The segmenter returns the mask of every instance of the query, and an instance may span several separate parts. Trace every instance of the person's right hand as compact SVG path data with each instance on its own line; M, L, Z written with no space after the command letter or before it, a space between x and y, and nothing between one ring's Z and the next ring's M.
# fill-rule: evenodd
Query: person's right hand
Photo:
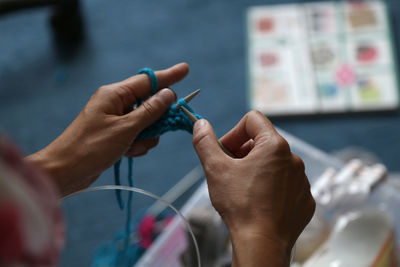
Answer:
M304 228L308 223L313 215L315 208L315 202L310 192L310 186L306 176L304 164L299 157L291 153L288 143L279 135L270 122L260 112L251 111L230 131L221 140L224 146L238 158L232 158L225 154L218 144L217 139L210 124L205 120L199 120L194 127L193 143L204 169L207 179L210 197L213 205L225 222L230 232L234 251L233 266L289 266L291 248Z

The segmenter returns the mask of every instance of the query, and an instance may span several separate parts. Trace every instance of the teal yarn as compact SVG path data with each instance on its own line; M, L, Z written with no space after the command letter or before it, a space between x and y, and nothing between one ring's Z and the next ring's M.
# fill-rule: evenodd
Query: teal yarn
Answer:
M158 80L153 70L149 68L143 68L138 71L138 74L147 74L149 77L151 81L151 94L153 95L157 93L158 89Z
M135 236L142 217L145 215L145 211L143 210L134 215L130 225L129 234L128 236L126 229L118 231L111 240L104 243L94 250L92 264L91 262L91 267L129 267L133 266L142 255L146 251L137 242L133 241ZM132 239L130 243L126 241Z
M145 129L136 137L135 141L137 141L156 138L169 131L184 130L192 134L194 124L180 108L177 108L176 104L173 104L162 116L159 120ZM139 70L138 74L147 74L151 81L151 91L153 95L158 91L158 81L156 76L153 70L149 68L143 68ZM120 169L121 159L115 163L114 168L114 179L116 185L121 185L120 178ZM201 119L202 117L198 114L193 111L193 110L183 98L182 98L177 101L177 104L183 106L193 113L196 118ZM122 199L121 192L120 190L116 190L116 196L119 207L122 209L124 208L124 203ZM132 171L128 171L128 182L130 186L133 186L133 175ZM128 163L130 170L132 169L133 160L128 158L129 162ZM131 198L130 194L128 198ZM137 101L140 103L142 101Z
M115 185L119 186L121 185L120 178L120 171L121 159L119 159L114 165L114 181ZM118 205L121 210L124 208L124 203L121 196L121 189L120 191L119 189L115 191Z
M193 127L193 123L186 115L181 109L176 107L176 104L173 104L165 114L156 122L145 129L139 134L135 140L139 141L147 139L152 139L156 138L169 131L184 130L192 134ZM137 74L147 74L151 81L151 91L153 96L158 90L158 81L156 76L153 70L149 68L142 68ZM183 98L180 98L177 103L182 106L185 106L193 115L199 119L203 118L194 112L193 110ZM138 102L141 103L141 101Z
M99 248L92 263L92 267L114 266L123 267L128 266L132 266L145 251L130 241L130 237L135 228L132 222L132 196L133 192L128 193L126 214L125 229L118 233L117 237L112 241L105 244ZM137 141L156 138L169 131L183 130L192 133L194 124L186 114L174 103L156 122L142 131L134 140ZM147 74L151 81L151 95L157 93L159 87L157 78L153 70L149 68L144 68L139 70L138 74ZM133 159L128 157L128 173L127 178L129 186L134 186L133 177ZM116 185L121 185L120 172L121 158L114 165L114 181ZM202 117L193 111L193 110L183 98L177 101L178 105L183 106L189 110L196 118L201 119ZM118 204L122 211L124 208L125 204L122 198L121 189L115 191ZM138 106L143 102L139 99ZM123 246L119 245L123 242Z
M152 139L158 137L167 132L172 131L180 130L184 130L192 134L194 124L180 108L177 108L176 104L173 104L166 113L164 113L162 117L157 121L141 132L135 140L139 140ZM183 98L182 98L177 101L177 105L183 106L193 113L196 118L201 119L202 117L196 113L192 109Z

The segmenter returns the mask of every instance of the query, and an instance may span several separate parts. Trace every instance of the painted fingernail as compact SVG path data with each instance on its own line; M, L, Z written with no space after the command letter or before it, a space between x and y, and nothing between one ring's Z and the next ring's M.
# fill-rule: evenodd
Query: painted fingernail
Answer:
M160 99L163 102L168 105L171 105L175 100L175 95L173 91L169 89L166 88L159 91L156 95L156 97Z

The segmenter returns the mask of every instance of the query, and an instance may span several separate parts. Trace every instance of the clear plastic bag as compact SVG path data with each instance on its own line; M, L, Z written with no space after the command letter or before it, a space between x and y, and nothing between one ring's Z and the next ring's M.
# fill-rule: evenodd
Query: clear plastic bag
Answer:
M295 259L303 267L341 266L354 266L358 267L369 266L398 266L399 253L398 248L400 225L400 180L390 177L386 179L384 166L380 164L373 166L364 166L360 160L353 160L340 170L329 169L315 181L311 189L318 204L316 214L298 240L298 254Z

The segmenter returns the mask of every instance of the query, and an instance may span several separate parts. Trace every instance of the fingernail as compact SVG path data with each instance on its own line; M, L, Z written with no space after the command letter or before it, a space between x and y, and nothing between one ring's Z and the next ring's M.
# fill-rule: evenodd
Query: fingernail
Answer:
M195 134L199 132L200 130L206 126L206 121L203 119L201 119L197 121L194 125L193 130L193 134Z
M173 92L174 96L174 103L177 99L177 96L175 90L174 90L170 87L166 88L170 90Z
M173 91L169 89L166 88L159 91L155 96L158 98L167 105L171 105L175 100L175 95Z
M139 156L147 152L147 150L148 150L146 146L142 144L136 144L132 147L132 151L131 149L130 154L133 156Z

